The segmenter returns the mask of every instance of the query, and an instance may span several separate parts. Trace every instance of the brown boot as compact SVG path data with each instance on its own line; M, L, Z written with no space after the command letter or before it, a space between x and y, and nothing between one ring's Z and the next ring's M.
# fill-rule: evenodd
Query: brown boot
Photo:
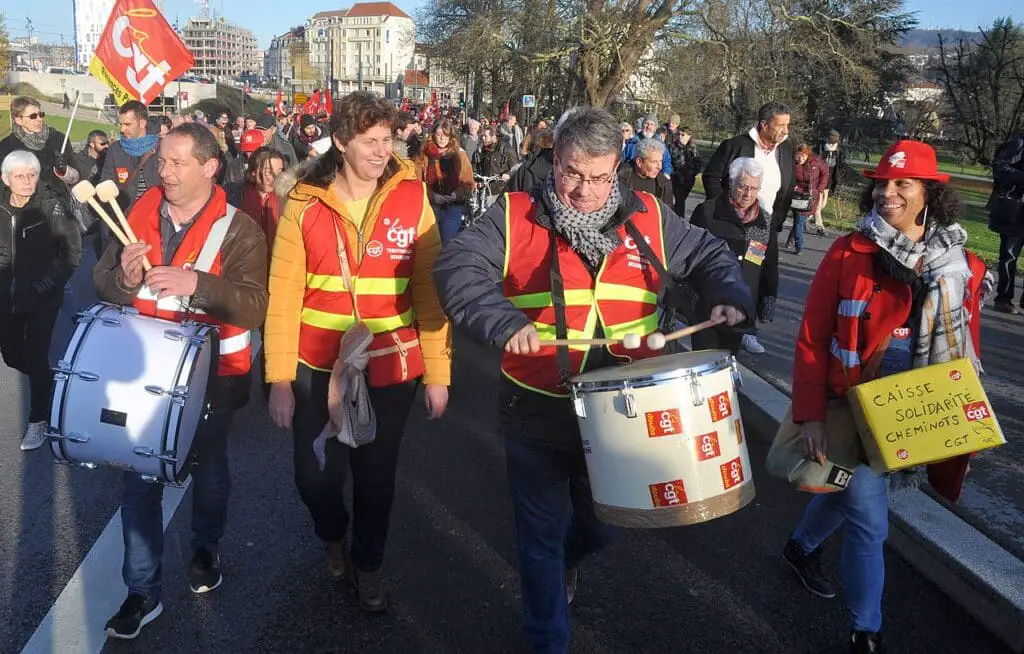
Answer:
M352 574L353 582L358 594L360 604L364 611L372 613L384 612L388 607L388 598L383 585L383 581L379 571L363 571L352 567Z
M325 549L326 553L326 564L328 575L333 579L341 579L345 578L349 571L349 565L347 548L345 540L326 543Z

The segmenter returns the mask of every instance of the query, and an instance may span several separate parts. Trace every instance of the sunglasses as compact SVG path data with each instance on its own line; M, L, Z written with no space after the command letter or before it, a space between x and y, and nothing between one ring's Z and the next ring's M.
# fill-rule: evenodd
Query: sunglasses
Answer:
M24 119L35 120L38 118L45 118L46 114L43 110L38 112L29 114L23 114L21 117Z

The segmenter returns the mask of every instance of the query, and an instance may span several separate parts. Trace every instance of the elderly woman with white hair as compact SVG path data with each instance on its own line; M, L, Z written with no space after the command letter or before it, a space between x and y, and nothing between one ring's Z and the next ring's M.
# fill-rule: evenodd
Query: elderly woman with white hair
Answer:
M669 179L661 174L666 147L664 143L654 138L640 140L636 147L636 158L630 163L622 163L619 172L619 180L632 190L650 193L671 208L674 203L672 186Z
M29 377L30 399L29 424L21 444L22 451L35 449L43 445L49 409L52 377L48 357L52 332L63 298L63 290L81 259L81 237L77 223L60 196L51 187L40 184L41 166L38 157L25 150L16 150L7 155L0 165L0 223L11 227L0 229L0 352L5 363Z
M758 195L764 173L764 167L753 158L742 157L734 160L729 167L729 191L727 195L708 200L696 207L691 217L691 224L706 229L726 242L739 260L757 312L758 321L773 321L779 281L777 233L758 202ZM722 327L694 334L693 349L727 348L735 352L741 348L752 353L759 354L766 351L756 338L756 327L752 324L739 328ZM690 294L693 312L692 319L698 321L707 320L710 308L694 294Z

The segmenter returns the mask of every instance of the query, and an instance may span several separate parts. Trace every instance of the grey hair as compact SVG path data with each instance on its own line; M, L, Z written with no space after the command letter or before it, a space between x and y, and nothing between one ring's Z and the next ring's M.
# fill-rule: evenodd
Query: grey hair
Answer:
M780 101L771 101L761 106L758 111L757 119L759 124L762 122L770 122L777 115L791 115L791 110L788 105Z
M640 140L636 147L636 158L641 159L646 158L649 153L656 151L661 156L663 157L666 150L665 145L659 140L652 138L645 138Z
M741 157L734 160L729 167L729 174L730 186L734 186L743 174L752 177L761 178L764 173L764 166L753 158L747 157Z
M622 129L628 129L632 132L633 128L628 122L622 122L618 124L621 132Z
M41 171L41 165L38 159L33 153L26 150L16 150L11 152L5 157L0 165L0 174L6 181L14 171L29 168L38 175Z
M622 135L619 125L610 113L600 108L585 106L570 109L563 114L556 125L553 146L554 152L561 157L563 152L571 152L593 157L611 154L620 155L622 147Z

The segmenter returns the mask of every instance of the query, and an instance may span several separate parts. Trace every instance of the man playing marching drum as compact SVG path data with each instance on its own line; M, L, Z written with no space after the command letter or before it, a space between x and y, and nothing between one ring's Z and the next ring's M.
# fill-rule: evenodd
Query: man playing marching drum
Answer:
M453 323L463 326L476 340L503 348L500 424L506 447L507 471L514 506L526 636L535 652L566 652L570 642L568 606L576 592L579 562L608 542L615 532L595 516L579 429L569 402L566 379L583 371L660 354L645 347L626 352L620 344L601 349L541 347L540 338L621 338L628 333L651 334L658 329L659 268L676 280L687 279L712 309L711 316L735 325L754 312L739 265L726 244L701 229L691 227L651 194L633 192L616 181L622 140L617 121L604 110L590 107L571 110L556 127L552 173L532 193L510 193L500 198L479 221L445 246L433 269L440 298Z
M263 232L250 217L228 205L224 190L213 183L218 167L219 146L213 134L204 126L186 123L171 130L161 142L157 157L161 184L146 191L134 204L127 220L139 242L125 246L115 241L108 247L93 273L99 299L137 308L142 314L179 321L187 318L218 326L220 353L216 379L208 389L209 415L200 425L194 440L192 539L193 556L187 571L192 592L205 593L218 587L222 581L217 545L224 532L230 484L227 454L227 438L234 412L248 401L250 384L250 330L260 327L266 315L267 248ZM108 621L105 632L112 637L130 639L163 611L160 601L163 540L162 485L144 482L137 473L124 472L122 492L122 515L125 549L123 573L129 594L117 614ZM212 256L206 272L192 270L198 261L208 260ZM144 273L143 262L147 257L153 268Z

